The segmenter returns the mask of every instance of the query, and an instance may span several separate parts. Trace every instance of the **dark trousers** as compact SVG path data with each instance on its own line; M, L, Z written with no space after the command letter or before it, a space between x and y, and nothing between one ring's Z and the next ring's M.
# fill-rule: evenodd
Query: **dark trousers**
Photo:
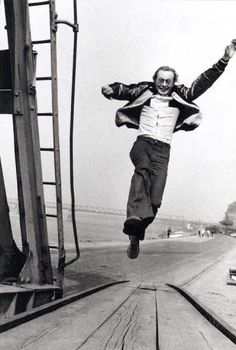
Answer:
M135 167L135 170L132 178L127 207L127 217L133 216L137 216L142 219L144 230L142 240L144 237L144 233L146 228L154 219L158 209L161 205L164 190L166 182L169 158L170 154L170 145L157 140L142 136L139 136L135 142L130 152L130 158Z

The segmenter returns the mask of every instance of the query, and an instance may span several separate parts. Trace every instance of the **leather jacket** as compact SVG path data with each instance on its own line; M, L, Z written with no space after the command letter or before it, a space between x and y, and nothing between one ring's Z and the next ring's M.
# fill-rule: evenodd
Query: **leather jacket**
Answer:
M224 71L228 63L221 58L217 63L203 73L193 82L189 88L182 84L180 85L174 84L171 94L174 105L181 110L175 126L174 132L181 130L189 131L194 129L199 126L202 118L202 116L198 106L192 102L194 100L204 93L219 77ZM117 110L115 121L118 127L125 125L130 128L138 129L141 111L144 103L155 94L157 93L155 87L154 82L145 81L137 84L126 85L122 83L116 82L109 85L113 89L113 94L108 96L103 95L108 98L111 97L118 100L128 100L129 102L124 106Z

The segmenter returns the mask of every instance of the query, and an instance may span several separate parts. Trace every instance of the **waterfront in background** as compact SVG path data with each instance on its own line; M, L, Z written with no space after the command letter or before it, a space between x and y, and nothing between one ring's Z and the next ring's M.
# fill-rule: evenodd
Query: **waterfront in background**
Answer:
M127 241L127 237L122 231L125 218L125 212L121 210L108 209L104 208L93 207L77 206L76 209L76 221L79 239L80 242L99 242L122 241ZM179 234L189 236L196 235L200 227L210 224L199 220L190 220L183 217L170 215L159 214L154 221L148 228L146 232L146 239L156 239L165 238L168 227L171 227L172 234L176 234L176 238ZM64 225L65 247L73 247L74 238L73 237L73 230L71 218L70 205L63 206ZM13 234L17 244L20 244L20 231L18 210L17 201L9 200L10 213L11 217L11 222ZM52 218L48 218L47 222L49 239L50 245L55 245L57 242L57 228L56 219ZM55 214L55 204L46 204L46 213Z

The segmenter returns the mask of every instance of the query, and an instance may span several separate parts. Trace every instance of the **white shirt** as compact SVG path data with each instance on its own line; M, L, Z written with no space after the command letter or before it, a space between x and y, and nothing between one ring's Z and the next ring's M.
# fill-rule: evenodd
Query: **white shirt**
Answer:
M138 135L141 135L153 138L169 144L171 143L173 133L176 122L180 112L178 108L174 107L169 107L169 103L172 98L173 97L167 96L154 95L150 101L150 106L144 105L141 113L139 127L138 131Z

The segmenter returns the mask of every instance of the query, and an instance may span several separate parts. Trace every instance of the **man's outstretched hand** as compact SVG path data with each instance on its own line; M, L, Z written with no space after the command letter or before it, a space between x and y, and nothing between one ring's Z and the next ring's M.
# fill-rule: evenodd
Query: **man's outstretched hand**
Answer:
M104 85L101 90L103 95L107 98L110 99L112 98L113 90L109 85Z
M236 39L234 39L232 40L230 45L226 46L224 54L222 58L226 61L228 61L232 58L236 51Z

